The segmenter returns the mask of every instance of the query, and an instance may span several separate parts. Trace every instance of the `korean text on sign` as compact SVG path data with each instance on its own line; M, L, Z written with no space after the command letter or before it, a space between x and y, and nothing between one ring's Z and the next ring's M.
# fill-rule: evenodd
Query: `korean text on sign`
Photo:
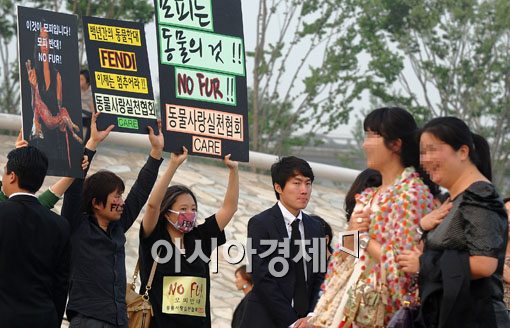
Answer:
M244 141L243 128L243 116L236 114L212 110L166 104L166 130L171 131L219 138L240 141Z
M159 26L159 33L161 49L161 63L167 65L171 65L194 68L199 68L243 76L245 75L244 54L244 47L243 40L240 38L229 36L166 26Z
M156 119L155 106L154 100L123 97L101 94L95 94L95 100L96 108L99 112L103 112L109 114L113 114L134 117Z
M141 46L141 40L140 31L136 29L125 28L121 27L111 26L95 24L88 24L88 31L90 40L94 41L98 41L129 45L136 46Z
M158 5L156 9L159 23L160 24L174 25L206 30L213 31L212 12L212 4L211 0L189 0L185 1L181 0L158 0Z
M97 88L113 90L129 92L138 93L148 94L148 88L147 79L144 77L131 76L95 71L95 79Z

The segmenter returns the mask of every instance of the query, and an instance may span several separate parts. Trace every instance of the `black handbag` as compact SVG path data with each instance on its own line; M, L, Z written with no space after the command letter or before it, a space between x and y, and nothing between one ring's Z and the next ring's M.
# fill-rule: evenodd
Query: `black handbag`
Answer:
M414 322L417 316L418 316L419 306L410 306L409 302L405 301L403 306L398 310L394 314L388 324L387 328L410 328L414 327Z

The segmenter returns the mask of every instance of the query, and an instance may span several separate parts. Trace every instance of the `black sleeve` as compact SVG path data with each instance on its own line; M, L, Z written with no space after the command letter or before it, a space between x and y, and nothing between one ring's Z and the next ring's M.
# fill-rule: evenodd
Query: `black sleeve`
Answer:
M69 228L66 227L64 234L65 238L62 242L63 246L60 253L62 254L59 257L60 261L56 265L56 275L53 284L53 298L55 306L57 311L59 327L62 321L66 305L70 272L70 257L71 251L69 235L70 236Z
M157 160L150 156L145 164L140 171L137 178L126 199L123 212L120 219L120 224L122 225L125 232L130 228L138 216L141 210L147 201L158 175L158 171L163 159Z
M467 244L470 256L484 256L498 258L501 250L506 247L505 239L505 235L507 235L507 218L503 218L495 212L486 208L474 205L464 205L459 208L466 223L465 226L465 231Z
M203 224L199 225L195 228L198 237L201 241L202 250L207 257L210 257L213 250L212 240L215 238L217 243L216 247L223 245L226 241L225 233L219 227L215 215L208 217Z
M248 224L248 239L251 238L253 251L254 253L251 258L253 279L258 298L262 304L270 314L272 319L276 322L278 327L288 327L298 319L296 313L284 295L272 274L269 271L269 262L276 254L270 255L263 258L258 256L269 249L270 245L261 245L261 240L269 240L268 227L264 225L260 217L252 217Z
M62 207L61 211L61 215L68 220L72 232L77 228L82 218L81 206L83 195L83 188L84 178L76 178L64 194L64 198ZM86 177L94 156L96 152L85 148L84 155L88 155L89 165L84 173L84 177Z

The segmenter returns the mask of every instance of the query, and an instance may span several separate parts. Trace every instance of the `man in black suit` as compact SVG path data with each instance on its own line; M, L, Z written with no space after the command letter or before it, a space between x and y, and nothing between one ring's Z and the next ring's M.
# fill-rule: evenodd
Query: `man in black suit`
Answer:
M273 328L296 328L307 327L308 316L311 315L318 298L320 286L324 278L325 264L325 233L320 222L301 212L307 205L311 195L314 176L311 168L307 162L296 157L283 157L271 167L273 185L278 203L271 208L266 210L251 218L248 224L248 237L251 241L254 252L251 261L254 283L254 288L247 298L246 307L242 327L247 328L256 327ZM289 254L279 255L277 251L267 252L270 248L268 241L290 243ZM303 261L303 256L300 256L300 243L309 243L305 248L308 255L312 257L314 261ZM310 250L314 245L318 245L319 239L321 247ZM313 265L321 262L316 260L322 260L322 266Z
M60 327L65 307L68 286L70 250L69 246L70 230L67 221L40 204L34 194L41 186L47 173L48 161L45 155L36 148L29 146L13 150L7 155L8 161L4 168L2 183L2 188L8 199L0 203L0 327L22 327L53 328Z

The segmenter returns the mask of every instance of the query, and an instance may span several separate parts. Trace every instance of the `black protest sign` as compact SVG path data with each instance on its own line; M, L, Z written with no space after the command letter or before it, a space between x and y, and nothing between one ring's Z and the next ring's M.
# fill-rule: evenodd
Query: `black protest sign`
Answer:
M81 104L80 99L78 42L77 33L77 19L76 15L71 15L18 6L18 39L22 119L23 135L30 145L37 147L47 155L49 162L48 175L78 177L83 177L81 165L83 153Z
M180 151L182 146L186 146L191 154L216 158L231 154L234 160L249 161L249 139L248 126L246 76L241 1L237 0L226 1L210 0L181 1L177 0L155 0L158 42L161 114L165 139L165 151Z
M83 17L83 24L88 62L88 66L91 73L91 86L96 110L102 113L98 119L98 129L102 130L111 125L115 126L114 131L123 132L148 134L147 126L151 126L157 131L156 111L147 52L147 47L143 24L139 23L90 17Z

